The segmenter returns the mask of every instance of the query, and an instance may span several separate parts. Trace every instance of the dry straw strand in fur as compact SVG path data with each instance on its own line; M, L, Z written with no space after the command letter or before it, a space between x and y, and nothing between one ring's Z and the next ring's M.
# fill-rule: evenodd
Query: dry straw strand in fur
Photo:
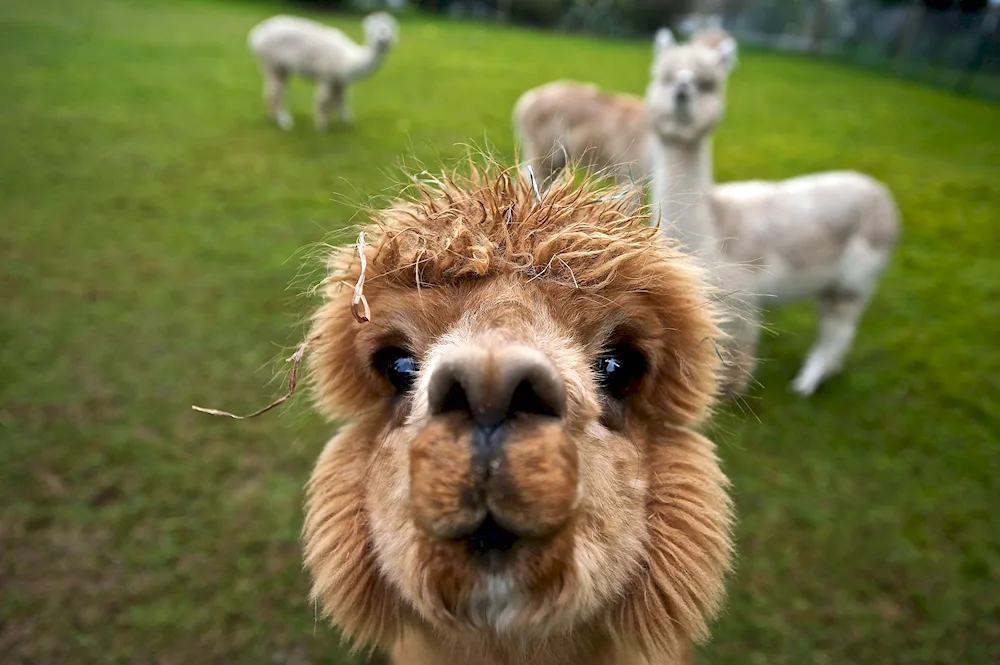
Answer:
M242 416L221 410L192 405L192 409L196 411L222 417L227 417L240 420L254 418L267 412L285 402L294 394L297 384L297 376L300 363L305 355L309 345L314 340L310 338L302 342L294 354L285 360L292 363L292 367L289 373L287 390L285 394L273 401L268 405L250 414Z
M360 232L358 237L357 244L357 249L360 259L360 273L355 286L351 305L352 313L356 320L360 323L371 321L371 314L368 302L363 292L367 262L364 249L365 245L364 232ZM358 306L361 304L362 310L359 314Z

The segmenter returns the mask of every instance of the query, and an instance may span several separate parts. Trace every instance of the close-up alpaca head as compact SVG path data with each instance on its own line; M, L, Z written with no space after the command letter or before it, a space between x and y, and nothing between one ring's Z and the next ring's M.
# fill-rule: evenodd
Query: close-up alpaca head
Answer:
M692 143L700 140L717 126L725 113L725 88L729 74L736 60L736 42L719 29L698 34L685 44L678 44L669 30L665 28L656 33L651 79L646 92L648 120L655 134L662 140L683 143Z
M376 50L388 50L395 44L398 38L399 26L395 18L387 12L375 12L365 17L362 23L362 28L366 38L366 43Z
M484 662L492 663L635 662L674 662L703 637L721 601L731 550L731 506L713 445L694 431L711 406L716 388L716 314L699 270L630 208L623 192L576 184L570 172L541 195L518 172L490 166L470 174L421 178L413 195L374 212L359 244L334 251L323 303L313 317L310 370L317 403L329 417L347 422L321 455L309 483L303 544L315 600L354 644L394 650L405 663Z

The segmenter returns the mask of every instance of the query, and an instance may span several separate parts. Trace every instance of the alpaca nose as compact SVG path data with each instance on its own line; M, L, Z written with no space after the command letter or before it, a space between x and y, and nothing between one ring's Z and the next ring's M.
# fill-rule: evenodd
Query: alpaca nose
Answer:
M692 85L688 82L685 81L678 84L675 92L675 96L678 103L686 103L691 97L693 90Z
M513 346L490 352L476 347L461 348L447 357L431 373L428 393L430 415L440 415L450 413L467 414L490 447L495 446L497 437L492 436L505 421L522 416L541 416L560 418L564 417L566 400L563 380L549 359L539 351L525 347Z

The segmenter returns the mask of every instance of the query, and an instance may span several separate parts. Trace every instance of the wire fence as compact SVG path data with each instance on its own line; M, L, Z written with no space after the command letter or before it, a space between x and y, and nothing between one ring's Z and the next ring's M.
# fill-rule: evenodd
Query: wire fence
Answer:
M704 27L722 27L735 36L741 45L831 57L964 93L1000 100L1000 0L312 0L370 10L408 2L427 10L483 20L513 21L553 29L613 36L647 36L661 26L671 24L685 33Z
M796 1L792 0L747 0L742 2L717 3L714 14L691 17L689 27L694 28L709 24L724 27L744 45L832 57L958 91L1000 100L1000 0L988 4L977 11L962 11L957 8L935 9L922 2L887 4L868 1L854 2L831 0Z

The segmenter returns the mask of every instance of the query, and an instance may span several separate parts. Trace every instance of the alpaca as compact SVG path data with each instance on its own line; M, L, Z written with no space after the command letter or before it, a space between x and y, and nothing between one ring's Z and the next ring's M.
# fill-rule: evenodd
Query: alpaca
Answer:
M531 166L542 187L568 162L576 162L594 170L614 176L622 183L627 179L645 179L652 173L652 141L646 116L645 102L641 96L604 91L593 84L562 80L545 84L524 92L514 105L513 123L521 148L523 160ZM736 48L735 41L721 29L710 28L694 33L691 44L703 44L735 56ZM656 48L672 43L672 33L662 28L655 39Z
M819 305L819 335L791 386L801 396L811 395L823 381L839 372L854 339L858 323L889 260L900 232L899 210L886 186L867 175L851 171L833 171L802 176L778 182L751 181L714 185L712 165L712 134L724 113L724 87L733 57L729 47L713 47L705 43L677 45L661 34L646 98L648 116L653 132L653 192L654 218L670 234L714 266L720 286L730 291L729 305L737 311L729 327L733 365L731 392L743 393L754 370L758 330L756 308L758 302L782 302L811 296Z
M264 101L268 113L282 129L289 130L293 125L293 118L284 105L284 92L289 79L293 74L315 81L314 125L319 132L327 128L331 111L335 106L342 124L351 124L352 118L346 104L346 88L350 84L377 71L398 37L398 23L389 13L377 12L367 16L362 24L366 39L365 45L358 45L340 30L304 18L280 15L264 20L251 30L248 37L249 47L258 60L264 80Z
M310 334L310 376L318 405L332 419L349 421L324 449L308 484L303 542L315 601L354 645L389 652L395 665L674 665L690 662L693 643L703 640L722 599L731 553L732 507L713 444L694 430L709 409L716 383L716 311L695 261L674 249L642 215L630 214L616 191L562 177L541 195L519 171L491 166L464 174L420 179L413 195L374 212L357 245L334 251L327 285Z
M633 95L604 91L594 84L558 79L529 90L521 95L514 106L513 122L523 161L531 167L543 189L556 173L570 163L577 163L590 169L611 175L620 181L632 174L639 177L651 171L649 139L643 100Z

